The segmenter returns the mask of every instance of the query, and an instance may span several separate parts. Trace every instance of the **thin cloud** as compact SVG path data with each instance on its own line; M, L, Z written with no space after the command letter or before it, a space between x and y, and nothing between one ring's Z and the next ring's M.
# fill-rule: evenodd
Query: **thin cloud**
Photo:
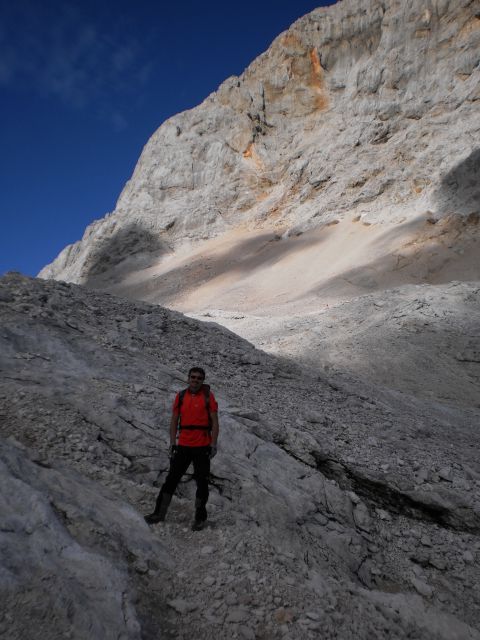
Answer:
M36 92L44 96L55 97L68 106L79 109L94 105L100 113L111 112L111 120L119 127L118 113L112 106L125 97L133 95L147 84L151 69L145 50L134 36L130 35L125 25L110 23L104 24L83 14L80 7L51 3L34 4L25 0L21 2L11 3L3 17L3 26L0 30L0 87Z
M126 119L122 113L118 112L114 112L112 115L111 119L114 130L118 132L124 131L128 127L128 123Z

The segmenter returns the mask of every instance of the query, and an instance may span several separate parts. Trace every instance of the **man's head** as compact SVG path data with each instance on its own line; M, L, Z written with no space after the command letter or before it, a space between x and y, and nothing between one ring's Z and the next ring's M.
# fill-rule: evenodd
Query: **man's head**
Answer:
M205 372L203 368L199 367L194 367L189 370L188 377L189 390L194 393L199 391L201 388L205 378Z

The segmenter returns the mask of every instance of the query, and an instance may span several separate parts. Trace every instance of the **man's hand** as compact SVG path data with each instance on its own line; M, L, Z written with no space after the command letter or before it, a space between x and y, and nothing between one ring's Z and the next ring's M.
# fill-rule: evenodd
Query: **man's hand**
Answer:
M210 446L209 457L211 459L213 459L217 453L217 447L216 445L212 445Z
M172 460L177 452L177 445L173 444L169 446L169 458Z

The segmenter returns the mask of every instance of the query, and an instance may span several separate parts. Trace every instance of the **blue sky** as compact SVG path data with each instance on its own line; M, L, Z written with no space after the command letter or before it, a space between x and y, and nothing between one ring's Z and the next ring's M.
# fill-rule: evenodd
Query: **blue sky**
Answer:
M163 121L174 114L197 105L228 76L240 74L253 59L267 48L273 39L299 17L319 6L333 4L333 0L245 0L241 3L218 2L214 0L176 2L73 0L0 0L0 216L0 274L12 269L33 276L46 264L53 260L63 247L79 239L90 222L113 210L121 189L130 176L144 144Z

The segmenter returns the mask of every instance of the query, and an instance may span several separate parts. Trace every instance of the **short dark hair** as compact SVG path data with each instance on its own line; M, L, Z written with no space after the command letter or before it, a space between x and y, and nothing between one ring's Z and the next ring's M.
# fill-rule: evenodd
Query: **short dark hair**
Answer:
M205 371L203 368L199 367L193 367L189 370L188 374L189 378L192 373L197 373L201 375L204 380L206 376Z

